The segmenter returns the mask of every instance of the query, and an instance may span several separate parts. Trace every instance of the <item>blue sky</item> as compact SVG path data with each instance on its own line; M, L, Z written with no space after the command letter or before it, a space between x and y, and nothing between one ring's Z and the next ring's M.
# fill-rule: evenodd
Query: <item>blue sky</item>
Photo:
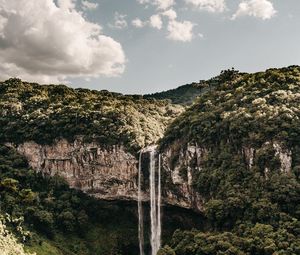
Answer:
M218 74L221 70L233 67L241 71L254 72L269 68L300 64L300 0L151 0L45 0L41 1L29 0L0 0L0 60L2 64L0 75L2 80L12 76L19 77L26 80L47 83L67 83L74 87L84 87L94 89L104 89L125 93L148 93L170 89L191 82L209 78Z

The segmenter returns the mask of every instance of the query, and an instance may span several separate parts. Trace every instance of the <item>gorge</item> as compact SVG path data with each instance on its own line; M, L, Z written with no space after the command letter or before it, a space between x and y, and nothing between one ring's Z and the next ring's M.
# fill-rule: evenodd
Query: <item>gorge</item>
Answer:
M34 234L25 244L29 251L38 251L43 255L79 254L170 255L216 254L221 251L225 254L295 254L299 253L300 151L299 108L300 68L295 66L252 74L240 73L233 70L224 71L218 76L198 84L198 97L193 104L185 107L162 100L79 89L75 90L64 86L42 86L12 79L0 84L1 117L0 122L1 155L0 160L1 177L0 192L2 200L2 213L24 217L24 226Z

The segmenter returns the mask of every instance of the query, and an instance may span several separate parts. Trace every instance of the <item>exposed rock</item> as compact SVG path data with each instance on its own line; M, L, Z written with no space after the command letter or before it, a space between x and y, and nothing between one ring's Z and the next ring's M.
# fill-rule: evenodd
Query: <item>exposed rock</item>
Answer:
M278 156L281 164L280 171L283 172L287 173L291 172L292 162L292 154L291 150L287 149L285 149L283 145L279 142L277 141L273 141L275 142L267 142L263 144L262 148L256 149L250 147L244 146L242 149L243 154L246 162L250 170L254 165L255 156L256 150L262 149L267 146L271 145L274 149L275 151L275 155L273 156ZM266 174L271 170L266 167L265 168L265 172Z
M290 150L286 149L283 148L279 142L275 142L273 143L273 147L275 150L275 156L279 156L280 161L281 165L281 169L280 167L281 172L288 173L292 172L291 171L292 163L292 153Z
M247 165L250 170L252 168L254 164L254 160L255 150L254 148L244 146L242 149L243 154Z
M105 199L131 199L135 197L137 188L136 184L137 168L137 161L135 157L129 153L125 152L124 148L120 146L102 147L94 143L84 143L80 138L71 143L65 140L60 140L56 143L52 145L40 145L34 142L26 142L18 146L17 150L27 158L31 167L37 171L53 176L57 174L65 178L71 187L83 190L85 192L93 195L98 198Z
M203 211L203 198L194 190L192 185L194 180L195 174L197 171L201 171L201 165L205 156L206 156L207 152L205 148L202 148L196 144L189 144L183 149L179 141L168 148L163 154L163 168L166 173L170 176L166 184L168 188L165 196L167 201L172 204L176 201L181 207L192 208L198 211Z
M71 187L81 190L100 199L109 200L137 200L137 195L138 161L133 155L125 151L124 146L104 146L94 143L84 143L82 139L78 139L71 143L64 139L58 141L52 145L40 145L34 142L26 142L17 146L17 151L25 156L28 160L30 165L33 169L46 175L57 175L61 176L68 182ZM196 146L189 146L186 151L182 150L180 156L180 165L175 166L176 170L170 169L168 163L170 155L163 155L162 166L167 169L168 178L173 181L163 188L163 202L172 205L197 210L201 210L201 200L191 187L193 176L191 161L193 158L197 162L201 162L201 149ZM148 165L147 156L148 151L146 147L143 152L142 162L143 180L143 201L149 201ZM183 179L178 171L184 166L188 166L187 178ZM174 153L171 149L169 153Z
M104 146L94 143L84 143L80 138L71 143L66 140L60 140L52 145L40 145L34 142L26 142L17 146L17 150L27 158L31 167L36 170L51 176L57 174L65 178L71 187L79 189L100 199L111 200L137 200L137 195L138 161L133 155L126 151L122 145ZM180 141L175 142L162 152L163 190L162 189L163 202L169 204L192 209L196 211L203 211L203 199L200 194L195 191L193 187L193 183L199 171L201 171L203 163L208 154L208 150L196 144L188 144L183 147ZM279 157L281 164L281 171L287 173L291 171L292 160L291 151L284 149L279 142L272 142L275 152L275 156ZM143 189L143 201L149 201L149 154L149 150L145 148L142 155ZM250 170L254 165L256 149L249 147L243 147L242 151L245 161ZM271 144L269 142L263 145L266 146Z

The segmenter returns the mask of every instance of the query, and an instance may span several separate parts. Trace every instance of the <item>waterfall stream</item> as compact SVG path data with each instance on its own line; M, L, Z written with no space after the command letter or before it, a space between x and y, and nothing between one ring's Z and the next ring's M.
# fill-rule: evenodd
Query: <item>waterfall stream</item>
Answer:
M157 205L157 242L156 247L157 245L157 251L158 251L161 245L161 156L159 153L158 160L158 188Z
M140 255L144 255L144 231L143 216L142 197L141 184L142 184L141 180L142 180L141 170L142 165L141 167L142 154L143 152L141 149L139 157L138 176L138 211L139 223L138 227L139 243Z
M150 209L151 231L150 241L151 247L151 255L156 255L160 247L161 243L161 229L162 231L161 222L161 154L158 155L158 168L156 172L156 158L155 160L156 152L155 147L150 147L149 154L150 154L149 171L149 180L150 202ZM144 224L143 220L142 197L142 191L141 187L142 183L142 157L143 151L141 151L139 156L138 189L138 203L139 225L139 241L140 255L144 255Z

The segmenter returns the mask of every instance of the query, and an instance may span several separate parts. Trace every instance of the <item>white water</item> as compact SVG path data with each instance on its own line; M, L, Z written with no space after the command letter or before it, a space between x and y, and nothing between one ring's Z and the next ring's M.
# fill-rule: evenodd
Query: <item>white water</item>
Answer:
M156 255L158 249L157 248L157 217L156 208L157 210L156 201L156 194L155 175L155 151L151 149L150 154L150 208L151 228L151 241L152 255Z
M149 178L150 200L150 209L151 231L150 241L151 247L151 255L156 255L160 247L161 243L161 229L162 231L161 222L161 155L158 155L158 170L156 175L155 147L151 147L149 151L150 155L149 172ZM144 224L143 220L142 197L141 183L142 175L142 171L141 167L142 155L143 151L141 150L139 158L138 195L138 203L139 225L139 241L140 255L144 255Z
M139 243L140 255L144 255L144 228L143 215L142 198L141 183L142 177L141 173L142 171L141 166L142 168L141 163L142 155L143 151L142 150L140 151L139 160L138 179L138 208L139 222L138 229L139 239Z
M158 189L157 206L157 249L158 251L161 245L161 156L159 153L158 164Z

